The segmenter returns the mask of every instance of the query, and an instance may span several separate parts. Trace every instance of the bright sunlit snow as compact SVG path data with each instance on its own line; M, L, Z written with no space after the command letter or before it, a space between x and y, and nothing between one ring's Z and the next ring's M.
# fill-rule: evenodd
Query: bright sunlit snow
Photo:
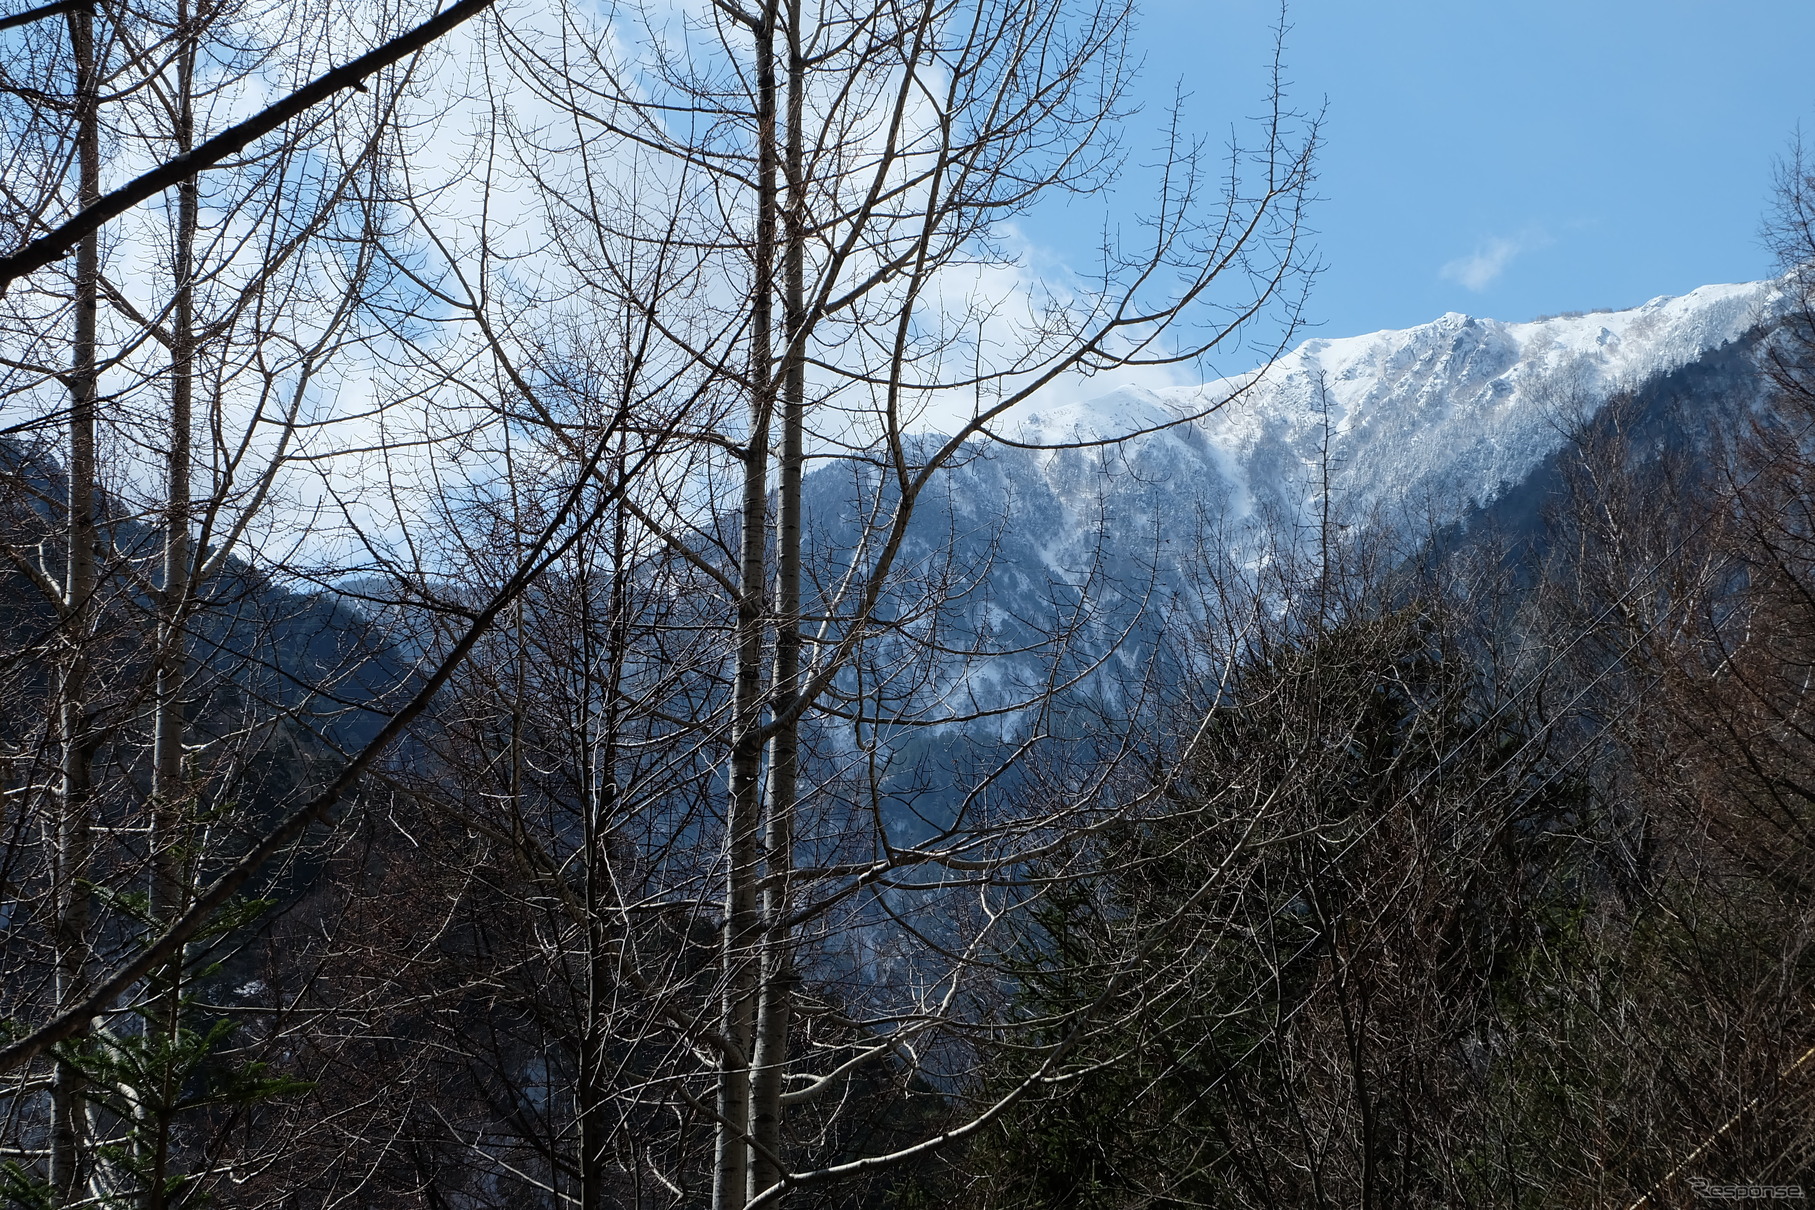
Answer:
M1782 295L1776 282L1705 286L1684 296L1659 298L1631 310L1568 315L1517 324L1453 313L1414 328L1305 342L1262 374L1161 391L1127 387L1091 401L1032 410L1017 435L1024 441L1056 444L1117 437L1215 409L1178 427L1138 435L1123 444L1121 459L1152 472L1178 476L1171 490L1191 492L1207 478L1221 479L1232 500L1317 498L1326 463L1331 495L1346 513L1358 516L1414 509L1427 517L1490 501L1504 486L1521 480L1566 440L1571 426L1592 414L1615 392L1640 386L1744 335L1772 311ZM1068 455L1046 454L1054 466Z

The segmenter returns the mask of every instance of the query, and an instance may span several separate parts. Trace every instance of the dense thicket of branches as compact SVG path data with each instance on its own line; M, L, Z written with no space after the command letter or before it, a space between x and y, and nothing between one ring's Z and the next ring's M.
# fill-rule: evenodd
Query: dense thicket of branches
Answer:
M977 703L953 700L954 676L997 654L966 600L982 564L914 536L917 507L1019 402L1058 379L1197 357L1273 311L1292 329L1314 129L1278 106L1218 176L1174 130L1149 221L1107 245L1099 277L1056 290L1022 278L1003 227L1048 193L1094 194L1115 175L1131 8L1108 0L976 0L551 9L499 17L456 54L400 60L342 91L371 45L423 15L384 7L94 4L13 25L2 89L12 243L77 251L68 265L26 255L6 293L8 570L28 601L7 618L7 1195L37 1204L547 1199L584 1205L706 1199L725 1207L820 1197L942 1145L913 1109L986 1010L988 904L1087 804L1005 796L1032 734L969 762L977 776L907 828L892 803L920 793L899 755L916 729L962 727ZM1016 653L1056 669L1092 599L1076 592ZM835 459L849 488L809 508L808 469ZM386 46L414 50L484 5L464 4ZM1038 679L1000 717L1052 697Z
M1109 240L1095 278L1030 280L1005 226L1048 196L1099 197L1121 172L1130 6L1115 0L792 0L510 9L344 88L299 92L421 24L410 6L90 0L0 29L0 254L20 249L150 168L160 195L76 230L73 256L22 275L0 294L0 1164L0 1195L21 1206L1238 1206L1683 1205L1699 1183L1806 1183L1815 1152L1809 675L1815 667L1815 186L1791 164L1778 227L1793 305L1760 341L1769 388L1710 434L1623 400L1584 422L1541 536L1427 549L1325 514L1257 558L1206 541L1197 589L1162 609L1123 518L1096 516L1079 567L999 569L1004 503L962 497L1024 401L1102 371L1186 361L1260 331L1273 349L1295 329L1316 128L1272 98L1254 139L1219 165L1174 128L1145 215ZM209 137L258 112L287 114L231 160L196 162Z
M1294 596L1312 611L1245 645L1178 778L1149 815L1095 836L1082 852L1083 881L1058 868L1034 897L1010 964L1018 1040L1052 1035L1083 1004L1094 1010L1085 1038L1041 1089L937 1173L920 1175L906 1202L1082 1207L1336 1205L1690 1206L1705 1196L1802 1196L1815 1163L1810 932L1809 643L1815 622L1815 379L1811 378L1809 179L1793 163L1781 202L1789 317L1759 336L1761 374L1733 398L1618 397L1581 424L1541 532L1404 561L1388 577L1342 575L1344 608L1329 613L1327 575Z
M1094 999L1130 953L1144 958L1103 1003L1066 1071L977 1151L969 1194L985 1205L1451 1205L1516 1202L1520 1174L1506 1169L1505 1154L1548 1142L1503 1109L1509 1039L1522 1008L1541 996L1540 955L1569 946L1595 873L1593 798L1511 703L1496 699L1451 620L1418 603L1261 643L1241 658L1227 703L1213 710L1163 811L1104 834L1086 862L1094 877L1058 883L1035 911L1021 955L1017 1022L1038 1040L1065 1005Z

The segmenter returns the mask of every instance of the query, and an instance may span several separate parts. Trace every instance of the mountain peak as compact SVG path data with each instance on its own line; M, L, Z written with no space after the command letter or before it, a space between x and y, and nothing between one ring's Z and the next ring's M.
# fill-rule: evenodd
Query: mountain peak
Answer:
M1478 503L1526 475L1563 440L1566 417L1594 412L1611 395L1671 372L1746 335L1774 316L1785 294L1779 281L1704 286L1685 295L1658 297L1629 310L1579 313L1512 323L1451 312L1425 325L1352 337L1307 340L1264 372L1258 381L1231 379L1154 393L1158 402L1186 414L1247 388L1199 423L1206 437L1237 465L1273 467L1272 473L1309 482L1329 449L1332 483L1353 507L1364 509L1458 489Z
M1021 440L1056 446L1098 441L1112 444L1046 452L1003 450L1000 458L1022 467L1018 523L1053 532L1042 548L1065 546L1064 533L1082 534L1115 512L1220 518L1218 525L1239 528L1256 516L1290 519L1324 497L1350 517L1422 525L1451 521L1526 479L1614 395L1688 366L1749 335L1776 315L1787 295L1780 281L1708 285L1680 296L1663 296L1626 310L1582 312L1511 322L1453 312L1412 328L1306 340L1263 371L1198 384L1153 389L1127 384L1088 401L1031 406L1021 419Z

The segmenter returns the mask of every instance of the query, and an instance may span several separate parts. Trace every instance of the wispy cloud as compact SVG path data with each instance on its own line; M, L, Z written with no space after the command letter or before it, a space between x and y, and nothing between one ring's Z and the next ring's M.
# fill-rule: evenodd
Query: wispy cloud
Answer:
M1472 254L1449 261L1440 269L1440 276L1478 294L1493 284L1519 255L1550 242L1542 234L1529 233L1514 237L1496 237L1487 241Z

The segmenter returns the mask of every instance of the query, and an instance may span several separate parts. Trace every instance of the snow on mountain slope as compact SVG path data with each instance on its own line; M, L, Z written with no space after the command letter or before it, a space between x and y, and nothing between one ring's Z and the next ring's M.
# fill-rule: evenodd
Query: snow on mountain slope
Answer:
M1777 282L1705 286L1683 296L1658 298L1637 308L1510 323L1452 313L1413 329L1307 341L1263 373L1163 391L1124 389L1086 403L1033 411L1016 435L1024 441L1055 443L1111 437L1208 411L1199 420L1125 441L1116 457L1152 475L1180 472L1172 488L1190 493L1213 477L1238 515L1264 501L1291 512L1320 496L1327 439L1330 493L1340 510L1353 517L1457 514L1523 479L1564 442L1569 423L1592 413L1613 394L1689 364L1768 321L1783 299ZM1057 496L1066 497L1081 451L1040 453Z
M1261 374L1166 390L1120 389L1085 403L1030 408L1014 436L1034 447L978 443L920 499L897 565L902 616L929 617L924 605L944 601L940 646L882 643L871 678L876 690L924 723L947 718L972 741L1020 742L1024 723L1015 708L1066 684L1064 701L1109 703L1163 680L1194 657L1162 637L1170 620L1215 621L1219 589L1232 590L1228 607L1245 612L1249 589L1293 547L1312 555L1326 493L1335 520L1394 529L1408 547L1500 496L1512 504L1544 463L1618 390L1642 391L1662 376L1697 366L1699 389L1753 391L1749 343L1723 350L1767 328L1786 302L1777 282L1711 286L1630 309L1511 323L1452 314L1412 329L1306 342ZM819 518L825 559L854 548L851 502L884 490L872 469L813 475L808 513ZM945 744L944 731L903 728L884 745ZM1724 394L1691 405L1739 406Z

